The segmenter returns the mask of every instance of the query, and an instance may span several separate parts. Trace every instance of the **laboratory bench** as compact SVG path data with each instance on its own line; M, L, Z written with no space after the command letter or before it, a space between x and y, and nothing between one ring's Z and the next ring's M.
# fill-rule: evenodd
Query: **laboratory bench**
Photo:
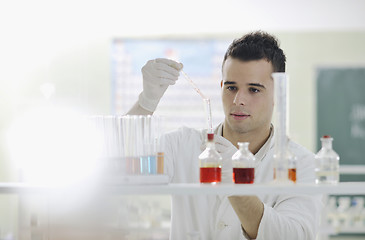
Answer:
M239 184L214 184L186 183L176 184L172 183L168 184L163 184L129 185L114 185L110 184L100 185L95 185L92 187L85 188L82 186L51 186L39 184L11 183L0 183L0 194L36 194L45 193L49 194L56 193L61 193L71 191L75 194L91 190L101 194L141 195L147 195L151 194L156 195L203 195L248 195L271 194L316 194L339 195L365 195L365 182L341 182L335 185L320 185L303 183L289 184Z
M217 185L195 183L187 184L168 184L168 175L144 175L124 176L97 182L93 184L81 184L73 186L51 186L48 184L32 184L17 182L6 182L0 183L0 194L14 194L37 193L47 193L67 191L72 191L81 192L92 189L103 193L116 194L132 194L137 195L144 194L182 194L186 195L205 194L240 194L244 195L249 194L274 194L281 193L310 194L347 195L365 195L365 182L341 182L336 185L327 185L305 184L300 183L292 184L277 184L273 183L265 184L215 184ZM365 165L340 165L340 175L365 175Z
M252 195L275 194L320 194L332 199L338 203L340 197L342 202L349 204L347 209L340 210L336 209L326 209L328 220L332 222L337 221L335 227L329 226L321 229L326 237L322 237L317 240L338 239L361 239L365 234L365 209L360 210L362 225L356 225L346 224L348 217L345 210L352 214L351 203L354 198L360 196L365 200L365 182L341 182L336 185L322 185L298 183L294 184L218 184L214 185L194 183L188 184L175 184L166 182L167 177L163 176L135 176L128 180L123 178L123 182L133 181L129 184L113 184L109 182L97 183L89 185L59 186L49 186L45 184L31 184L15 182L6 182L0 183L0 196L12 196L17 199L17 239L24 240L51 239L78 239L74 237L68 237L64 235L67 231L60 231L66 228L79 231L86 228L88 232L107 233L105 239L145 239L149 236L156 240L168 238L170 226L170 195ZM355 167L355 169L349 169L349 174L354 172L362 174L364 169ZM143 179L136 185L138 178ZM84 199L75 204L73 203L80 199ZM348 171L343 167L341 171ZM83 221L87 218L88 222ZM163 203L159 202L164 199Z

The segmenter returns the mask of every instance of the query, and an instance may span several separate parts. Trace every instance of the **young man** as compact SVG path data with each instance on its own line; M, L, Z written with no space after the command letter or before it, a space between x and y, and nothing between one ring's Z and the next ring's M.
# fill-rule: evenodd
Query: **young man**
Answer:
M271 123L274 103L274 84L271 76L272 72L285 72L285 64L286 58L275 37L263 32L253 32L233 41L226 53L223 60L221 90L225 121L215 129L216 148L223 158L222 171L222 182L231 182L232 174L231 157L237 150L237 142L249 142L250 149L255 155L257 162L255 170L255 183L262 183L273 181L273 163L274 129ZM238 196L173 196L171 239L187 239L198 236L202 239L301 239L311 240L315 239L321 208L321 201L318 196L288 195ZM172 183L199 183L199 168L198 157L202 150L206 132L184 127L176 131L165 135L166 148L165 153L166 171ZM143 77L143 90L137 102L128 114L152 114L168 86L175 83L183 66L179 63L166 59L150 60L142 69ZM288 146L298 159L297 170L297 182L314 182L314 154L289 139Z

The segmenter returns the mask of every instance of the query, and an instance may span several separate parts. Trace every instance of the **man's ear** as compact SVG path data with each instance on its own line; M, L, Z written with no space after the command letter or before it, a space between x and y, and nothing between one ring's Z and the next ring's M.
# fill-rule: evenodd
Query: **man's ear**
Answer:
M223 80L222 79L220 84L222 89L223 85Z

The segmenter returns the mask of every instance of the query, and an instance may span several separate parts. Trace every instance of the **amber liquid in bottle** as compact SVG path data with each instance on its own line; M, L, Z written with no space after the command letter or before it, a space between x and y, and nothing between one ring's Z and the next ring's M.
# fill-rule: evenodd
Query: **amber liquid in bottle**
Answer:
M236 183L241 183L250 184L254 183L254 168L233 168L233 182Z
M216 183L221 182L221 168L219 167L201 167L200 170L200 182L203 183Z
M288 176L289 180L293 181L295 184L296 180L296 168L292 168L288 169Z
M296 168L289 168L288 171L288 179L294 182L295 184L296 182ZM276 169L274 169L274 180L276 177Z

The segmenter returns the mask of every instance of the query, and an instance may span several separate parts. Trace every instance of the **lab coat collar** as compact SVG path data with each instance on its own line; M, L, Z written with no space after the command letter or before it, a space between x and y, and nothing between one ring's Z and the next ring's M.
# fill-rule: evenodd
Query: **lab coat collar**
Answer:
M273 124L271 124L270 131L270 135L266 142L265 143L259 150L255 155L256 160L257 164L261 162L262 160L266 155L269 150L269 149L273 148L274 144L274 128ZM214 132L216 135L223 136L223 123L221 123L215 128Z

